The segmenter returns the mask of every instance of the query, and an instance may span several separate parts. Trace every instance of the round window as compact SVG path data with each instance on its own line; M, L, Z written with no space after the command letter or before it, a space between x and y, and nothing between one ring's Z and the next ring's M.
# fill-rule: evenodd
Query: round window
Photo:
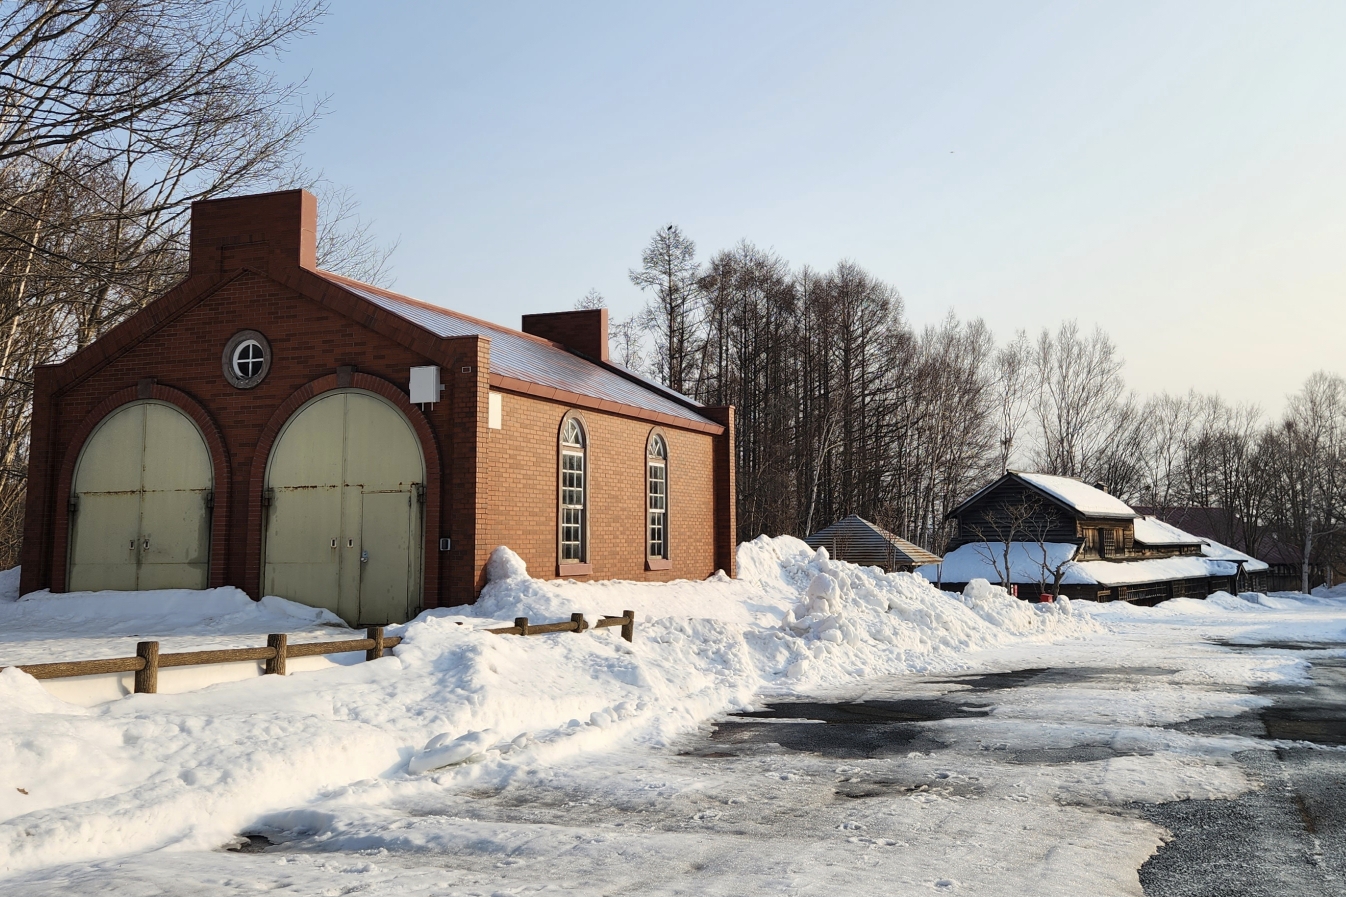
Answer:
M265 352L256 340L249 339L241 343L235 351L233 359L233 366L235 374L240 380L249 380L260 374L264 363Z
M234 335L226 345L222 360L223 372L226 379L231 385L241 389L251 388L259 384L265 377L269 370L271 362L271 352L269 344L265 337L257 331L245 330Z

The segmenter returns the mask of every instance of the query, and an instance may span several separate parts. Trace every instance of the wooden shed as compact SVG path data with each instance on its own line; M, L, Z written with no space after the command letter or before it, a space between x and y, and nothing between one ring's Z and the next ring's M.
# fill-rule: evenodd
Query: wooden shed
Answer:
M852 514L804 539L812 548L825 547L832 558L866 566L878 566L888 572L910 572L917 566L940 563L940 557L856 515Z

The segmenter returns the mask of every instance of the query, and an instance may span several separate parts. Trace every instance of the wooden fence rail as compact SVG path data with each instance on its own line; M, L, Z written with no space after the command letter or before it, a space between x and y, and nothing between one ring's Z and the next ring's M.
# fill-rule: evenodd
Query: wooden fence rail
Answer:
M134 672L134 693L157 693L159 668L255 661L264 661L264 674L286 675L286 659L291 658L365 651L367 661L382 657L387 650L401 643L401 636L385 637L383 627L368 627L365 638L289 644L285 633L267 635L267 647L207 650L160 654L158 641L138 642L136 656L128 657L18 665L20 669L37 679L54 679L113 673ZM591 628L581 613L576 613L569 621L531 625L526 617L516 618L514 626L484 630L489 633L527 636L557 632L583 632ZM634 635L634 612L627 610L620 616L603 616L592 628L621 627L621 637L631 643Z

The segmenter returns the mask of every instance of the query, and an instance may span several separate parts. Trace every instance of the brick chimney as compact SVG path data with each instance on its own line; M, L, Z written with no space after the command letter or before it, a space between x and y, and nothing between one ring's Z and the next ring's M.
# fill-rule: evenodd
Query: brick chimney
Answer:
M605 362L609 360L608 343L608 309L600 308L560 312L524 315L521 320L523 332L559 343L572 350L594 359Z
M299 189L277 192L199 201L192 204L190 232L190 275L214 274L246 267L267 271L274 267L316 267L316 242L317 206L315 197L306 190Z

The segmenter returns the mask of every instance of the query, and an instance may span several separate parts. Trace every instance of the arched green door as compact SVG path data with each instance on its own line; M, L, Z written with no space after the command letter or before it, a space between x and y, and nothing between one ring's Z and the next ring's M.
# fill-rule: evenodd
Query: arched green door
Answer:
M79 458L72 488L74 512L67 588L73 591L111 589L206 588L209 575L210 521L209 500L213 486L213 470L207 445L195 424L175 406L155 401L142 401L123 406L105 419L88 439Z
M351 390L328 393L304 405L285 425L272 452L267 471L267 511L263 585L265 593L332 610L352 625L403 622L420 606L421 510L419 487L426 479L419 441L401 412L375 394Z

